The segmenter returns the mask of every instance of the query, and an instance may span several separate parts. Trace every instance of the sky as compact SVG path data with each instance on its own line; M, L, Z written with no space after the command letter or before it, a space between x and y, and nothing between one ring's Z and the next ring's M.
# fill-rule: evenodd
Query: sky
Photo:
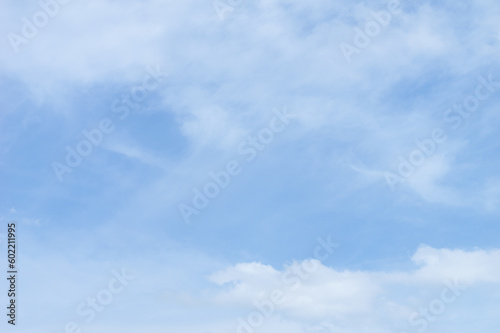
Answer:
M341 1L335 0L122 0L47 0L22 2L0 1L0 236L2 268L7 276L7 224L16 223L17 267L16 325L8 324L8 280L1 282L2 332L39 333L128 332L225 333L347 333L498 332L500 328L500 226L499 124L500 82L500 2L492 0L461 2L442 0Z

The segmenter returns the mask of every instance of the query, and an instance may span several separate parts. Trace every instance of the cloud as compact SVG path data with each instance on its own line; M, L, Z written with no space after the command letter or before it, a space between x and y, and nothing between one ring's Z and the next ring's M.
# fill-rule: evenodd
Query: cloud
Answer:
M281 290L284 296L281 303L276 303L276 315L306 325L313 322L329 321L341 327L350 327L344 332L350 332L361 323L372 322L373 326L366 332L376 332L392 325L404 325L410 315L429 302L429 297L440 298L442 289L455 288L461 293L481 294L481 289L486 283L493 288L500 283L500 249L486 250L477 249L469 251L457 249L438 249L422 244L411 258L414 268L404 271L340 271L324 265L316 260L307 260L286 265L280 270L258 263L243 263L230 267L211 275L210 280L224 287L212 300L219 305L245 306L249 314L259 308L257 304L264 304L269 301L274 290ZM474 303L466 303L464 307L475 307ZM447 307L453 312L453 304ZM388 321L393 324L387 326Z
M490 283L500 283L500 250L496 249L492 250L476 250L472 251L441 249L436 249L429 246L421 246L411 259L421 267L413 274L416 281L441 281L445 279L456 279L466 284L471 285L487 282Z
M216 297L216 303L223 303L250 304L253 300L268 298L274 288L284 291L283 310L297 317L318 318L333 316L337 317L351 313L363 313L370 309L369 305L376 293L377 286L370 281L367 274L359 272L340 272L324 267L318 259L301 262L296 262L285 267L283 271L278 271L270 266L255 263L239 264L224 271L214 274L210 279L218 284L232 282L232 286L224 293ZM314 267L314 274L310 275L304 267Z

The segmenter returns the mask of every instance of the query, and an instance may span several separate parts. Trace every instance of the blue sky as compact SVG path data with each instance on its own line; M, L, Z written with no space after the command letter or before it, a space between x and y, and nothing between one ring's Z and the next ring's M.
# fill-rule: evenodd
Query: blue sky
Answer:
M500 259L498 219L500 215L499 136L500 69L498 60L500 4L492 0L458 3L454 1L332 1L262 0L252 1L122 1L16 2L9 0L0 3L0 90L0 184L0 236L4 247L7 221L18 222L20 282L18 332L178 332L182 333L325 332L498 332ZM107 288L123 268L134 278L87 323L77 307ZM285 300L268 316L256 309L254 303L267 301L273 288L286 291ZM284 279L290 270L310 264L317 268L294 291ZM319 240L328 238L339 247L323 261L314 256ZM442 297L451 282L467 287L449 304ZM433 304L445 304L446 309L427 320L420 312ZM80 155L76 166L67 165L68 148ZM210 175L222 173L230 180L221 188ZM196 207L196 190L202 192L207 207ZM257 326L248 322L253 312L265 319ZM211 198L205 187L215 186L218 193ZM182 215L180 207L188 206L194 214ZM238 172L228 172L229 163L237 164ZM342 45L358 50L347 54ZM37 31L27 36L32 23ZM2 321L5 330L15 330Z

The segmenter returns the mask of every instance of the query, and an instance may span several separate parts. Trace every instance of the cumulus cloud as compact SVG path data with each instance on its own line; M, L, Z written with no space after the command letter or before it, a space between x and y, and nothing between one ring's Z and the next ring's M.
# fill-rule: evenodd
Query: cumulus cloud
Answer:
M210 280L224 287L212 300L218 305L222 304L247 307L249 315L254 311L259 311L265 314L266 305L270 308L273 293L280 291L283 296L279 302L273 302L274 314L301 324L304 330L308 323L328 322L339 327L349 327L349 330L341 330L337 332L347 332L362 323L372 322L374 326L365 332L382 332L388 321L404 326L408 322L408 318L418 312L420 308L434 299L441 299L444 290L456 291L457 293L481 294L481 288L486 284L493 288L500 283L500 250L464 250L438 249L423 244L412 256L413 269L402 271L356 271L346 270L340 271L324 265L319 260L307 260L286 265L281 270L259 263L244 263L235 265L211 275ZM473 303L461 304L466 307L474 307ZM453 312L453 304L447 307Z

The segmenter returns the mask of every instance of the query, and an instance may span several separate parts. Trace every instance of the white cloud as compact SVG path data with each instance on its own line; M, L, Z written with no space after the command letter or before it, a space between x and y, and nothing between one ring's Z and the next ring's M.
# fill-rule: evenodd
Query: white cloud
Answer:
M162 159L157 157L149 152L143 148L138 147L131 144L126 144L123 142L117 142L118 140L109 140L102 146L110 151L121 154L129 158L137 160L142 163L164 170L169 163Z
M224 286L224 290L214 296L213 301L220 305L246 306L248 314L256 310L255 302L263 304L270 299L273 290L281 290L284 295L282 303L276 303L276 315L301 324L304 330L308 323L327 321L346 329L339 329L338 332L352 332L362 323L372 323L372 327L362 332L383 332L385 327L407 325L407 318L434 298L440 299L442 289L456 285L462 293L478 294L485 283L496 285L500 283L500 250L482 250L478 249L470 251L433 248L429 246L421 246L411 258L416 267L410 270L389 272L377 271L339 271L334 268L325 266L318 261L308 260L291 264L278 271L270 266L257 263L238 264L213 274L210 280ZM462 306L475 307L474 303L462 304L457 310ZM453 303L447 307L453 312ZM306 267L317 267L308 271Z
M463 283L470 285L486 282L496 283L500 283L500 250L476 250L472 251L441 249L436 249L428 246L424 246L419 248L412 258L414 262L421 266L414 274L415 281L432 281L437 282L446 279L457 279Z

